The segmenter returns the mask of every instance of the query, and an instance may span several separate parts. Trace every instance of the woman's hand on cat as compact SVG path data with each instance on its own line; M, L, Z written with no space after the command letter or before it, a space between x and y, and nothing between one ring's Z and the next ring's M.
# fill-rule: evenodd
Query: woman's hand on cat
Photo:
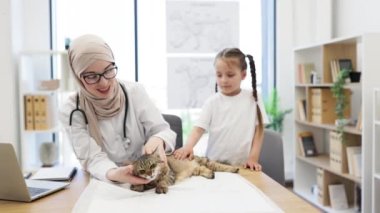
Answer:
M193 149L189 147L185 146L183 147L178 149L174 151L174 156L177 160L178 159L182 160L187 158L192 159L193 157Z
M133 166L131 165L126 165L128 166L124 166L115 168L108 170L107 174L106 175L107 178L112 181L116 181L122 183L128 183L134 185L142 184L146 184L150 182L150 180L149 180L135 176L134 176L132 172L133 170Z
M151 154L155 152L159 155L161 160L165 162L166 166L167 164L167 160L165 151L164 146L164 142L161 138L153 136L152 138L151 136L143 148L143 154Z
M245 163L244 168L245 168L257 171L261 171L262 170L262 166L257 162L255 161L249 160Z

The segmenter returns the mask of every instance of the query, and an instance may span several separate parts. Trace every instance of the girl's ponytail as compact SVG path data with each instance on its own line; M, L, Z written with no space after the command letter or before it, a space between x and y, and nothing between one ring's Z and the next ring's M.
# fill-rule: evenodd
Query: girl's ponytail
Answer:
M251 85L252 83L252 88L254 100L256 101L257 115L259 123L260 130L261 129L263 129L263 120L262 116L261 111L258 104L257 88L256 79L256 70L254 61L252 55L247 54L246 57L248 58L249 62L250 69L252 80Z

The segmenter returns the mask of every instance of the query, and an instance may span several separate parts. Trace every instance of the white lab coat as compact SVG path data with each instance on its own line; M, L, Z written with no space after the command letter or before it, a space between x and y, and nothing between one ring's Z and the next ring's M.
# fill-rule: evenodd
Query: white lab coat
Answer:
M142 153L143 146L152 135L161 138L165 141L167 153L174 151L176 135L170 128L168 124L163 118L160 112L152 102L141 84L132 82L123 82L127 91L128 99L128 109L126 125L126 130L128 141L123 139L124 119L125 107L115 116L105 120L99 120L98 123L104 142L100 147L94 139L90 137L85 124L83 115L79 112L74 112L72 124L70 129L69 120L70 114L76 107L76 93L70 96L64 105L60 108L60 120L65 130L68 135L74 151L84 169L89 172L95 177L101 180L107 181L106 173L109 169L128 164L137 159Z

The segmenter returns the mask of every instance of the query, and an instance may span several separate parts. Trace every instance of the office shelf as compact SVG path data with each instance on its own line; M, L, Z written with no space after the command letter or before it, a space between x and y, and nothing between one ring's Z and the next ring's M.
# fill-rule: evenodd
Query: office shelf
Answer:
M328 171L339 176L341 176L345 178L353 181L357 183L361 183L361 178L351 175L347 173L341 173L331 168L330 163L330 159L328 155L324 154L313 157L307 157L297 156L297 160L298 159L316 167L318 167Z
M337 127L335 125L329 124L320 124L306 121L296 120L296 123L312 127L314 127L329 130L337 130ZM355 127L351 126L345 126L343 131L346 133L348 133L356 135L361 135L362 133L363 132Z
M324 172L345 184L349 204L352 208L346 211L353 212L357 207L354 200L356 187L361 187L362 193L361 207L363 212L380 212L380 204L374 205L380 201L380 181L379 177L380 171L380 141L375 142L375 137L380 138L380 112L373 112L374 108L380 109L380 89L376 89L378 96L378 103L374 106L371 94L374 87L379 87L378 78L378 73L379 62L377 53L380 48L380 33L371 33L350 37L330 39L330 41L298 47L293 50L294 54L295 98L294 106L295 112L295 151L296 155L295 160L294 191L315 205L327 212L334 212L330 205L320 203L321 199L310 193L312 187L317 185L317 175L320 171ZM311 106L312 98L311 94L313 89L318 88L327 90L333 87L333 76L331 70L331 61L339 59L351 59L353 70L362 72L360 83L346 83L344 88L351 91L350 109L348 115L351 121L361 120L361 126L345 126L343 131L347 140L354 141L361 146L362 154L362 171L358 174L362 177L354 176L345 171L348 167L342 163L342 169L338 170L331 166L330 152L332 143L329 139L330 132L337 130L337 126L329 119L315 123L311 116L314 112ZM298 134L304 131L312 132L319 155L314 157L305 157L301 155ZM313 82L309 83L309 64L313 64L311 72L318 76L317 83ZM346 153L345 145L341 145L341 153ZM321 106L327 106L328 103L321 102ZM341 159L347 159L342 154Z
M379 110L380 104L380 88L374 88L373 91L373 128L372 149L372 153L373 157L372 166L373 177L372 181L373 189L374 187L372 194L372 204L373 212L380 212L380 202L379 204L380 198L380 161L379 163L380 157L379 155L380 151L380 108Z
M310 192L308 191L311 191L306 189L304 190L300 190L295 193L306 200L307 200L312 203L316 206L321 209L325 212L348 213L352 213L357 212L355 207L352 205L350 205L348 209L344 210L338 210L340 211L335 210L328 206L324 206L319 203L317 197L315 196Z
M66 143L62 143L62 132L58 120L58 109L62 100L63 95L75 81L69 79L69 72L67 56L67 52L63 51L55 51L47 50L45 51L30 51L22 52L20 56L18 79L19 91L20 137L21 159L21 164L24 171L32 171L41 166L39 154L41 144L47 142L55 142L61 152ZM35 102L36 99L45 101L43 107L39 104L38 111ZM52 86L42 88L43 83L49 82ZM36 116L40 116L40 120L35 119ZM58 157L62 160L62 154ZM26 105L33 102L33 105Z

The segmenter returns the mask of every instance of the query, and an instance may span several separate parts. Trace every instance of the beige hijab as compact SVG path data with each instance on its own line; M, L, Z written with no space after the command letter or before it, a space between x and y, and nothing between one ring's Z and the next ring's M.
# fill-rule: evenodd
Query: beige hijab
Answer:
M106 42L98 36L92 35L84 35L77 38L71 43L68 54L71 69L75 77L80 89L79 94L80 104L80 108L84 110L88 120L90 136L94 138L99 145L102 145L104 139L102 138L98 124L98 120L106 119L115 115L124 107L125 97L119 85L114 86L113 96L105 99L103 98L99 98L89 93L84 86L80 79L80 75L93 63L98 60L102 60L115 63L112 51Z

